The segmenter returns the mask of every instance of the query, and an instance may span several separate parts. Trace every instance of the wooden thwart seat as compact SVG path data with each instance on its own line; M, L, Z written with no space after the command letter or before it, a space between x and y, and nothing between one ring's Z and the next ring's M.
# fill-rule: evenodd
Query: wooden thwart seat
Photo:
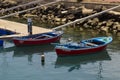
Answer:
M90 46L97 46L99 45L92 43L88 42L84 43Z
M47 38L51 38L52 36L45 34L38 36L32 39L40 39Z

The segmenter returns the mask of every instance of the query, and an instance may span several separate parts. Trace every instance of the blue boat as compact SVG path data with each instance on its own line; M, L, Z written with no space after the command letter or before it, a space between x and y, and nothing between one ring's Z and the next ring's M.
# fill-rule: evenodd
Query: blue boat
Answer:
M0 46L3 46L3 42L5 41L1 40L0 41Z
M8 30L0 28L0 36L7 35L15 34L17 32L15 32ZM4 41L2 40L0 40L0 46L3 46Z
M112 42L112 37L95 37L97 38L86 39L88 40L83 40L78 43L76 42L72 43L71 41L71 43L61 44L56 45L55 49L58 56L63 56L72 55L85 54L98 52L103 50L106 49L107 45Z
M2 29L0 27L0 36L4 35L8 35L15 34L17 32L13 32L8 30Z

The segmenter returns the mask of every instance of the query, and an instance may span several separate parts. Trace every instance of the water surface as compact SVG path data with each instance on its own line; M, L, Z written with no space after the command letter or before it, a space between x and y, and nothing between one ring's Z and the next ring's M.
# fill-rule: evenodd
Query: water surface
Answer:
M68 38L70 38L74 41L78 41L83 39L87 39L92 37L103 36L113 36L113 41L112 43L108 45L107 49L101 52L96 52L98 53L88 55L84 55L69 57L57 57L55 50L53 45L32 46L22 47L15 47L12 41L8 41L6 40L3 47L0 48L0 80L66 80L64 79L71 80L119 80L120 78L119 73L120 75L120 44L120 37L118 36L116 36L116 37L111 34L105 35L106 34L101 34L96 31L78 31L71 29L67 29L62 37L63 38L59 41L62 43L64 43L66 42ZM45 58L45 62L41 62L41 54L43 54L44 52Z

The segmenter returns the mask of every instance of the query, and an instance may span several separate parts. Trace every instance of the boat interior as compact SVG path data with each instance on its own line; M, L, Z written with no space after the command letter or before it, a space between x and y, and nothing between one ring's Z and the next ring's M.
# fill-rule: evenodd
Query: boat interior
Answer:
M69 48L73 49L77 49L84 48L97 47L97 46L105 44L105 42L97 40L84 40L86 41L82 41L79 43L70 43L63 46Z
M45 33L41 34L37 34L28 36L21 37L20 39L44 39L51 38L57 36L57 34L49 33Z
M101 41L96 39L94 40L89 40L85 41L86 43L87 44L93 46L91 45L97 46L98 45L102 45L106 43L103 41Z

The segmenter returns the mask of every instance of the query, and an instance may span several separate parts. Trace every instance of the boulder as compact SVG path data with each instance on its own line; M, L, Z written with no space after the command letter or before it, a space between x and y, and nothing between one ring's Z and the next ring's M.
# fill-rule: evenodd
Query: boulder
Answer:
M9 4L16 5L17 3L17 1L15 0L4 0L3 3L8 3Z

